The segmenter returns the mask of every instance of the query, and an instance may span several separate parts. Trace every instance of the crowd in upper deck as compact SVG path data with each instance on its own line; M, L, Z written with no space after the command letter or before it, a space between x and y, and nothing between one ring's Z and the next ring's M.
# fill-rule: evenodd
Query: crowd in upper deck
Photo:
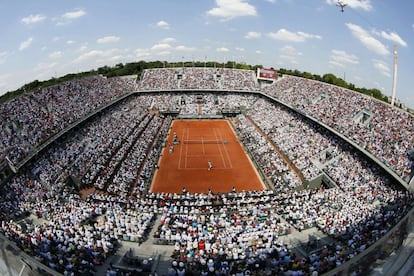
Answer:
M343 134L370 152L382 162L391 168L407 181L409 181L413 162L409 156L409 152L414 149L414 116L410 114L367 96L346 89L321 82L290 76L285 76L272 85L265 87L262 91L302 111ZM356 117L361 112L370 115L367 122L362 122Z
M19 162L50 137L62 130L72 123L98 108L110 102L125 93L134 91L136 83L134 78L130 77L112 78L108 79L100 76L93 76L74 80L51 86L24 94L19 97L7 102L0 104L0 111L1 117L0 124L0 161L4 160L6 156L15 164Z
M207 89L226 90L259 91L260 88L253 71L224 68L210 68L185 67L181 68L165 68L144 70L141 80L137 83L133 77L112 78L108 79L99 76L83 78L44 88L0 105L1 122L0 159L4 160L6 156L15 164L23 159L46 140L72 123L99 107L115 99L124 93L141 89L146 90ZM366 96L352 91L320 82L289 76L285 76L272 84L264 86L261 91L282 101L302 111L343 134L370 152L408 182L412 174L412 161L409 156L409 152L414 149L414 116ZM181 99L187 97L184 95L176 97L174 102L166 102L162 108L166 109L179 108L182 114L199 114L198 104L189 99L185 100L186 104L182 106ZM212 106L200 112L217 113ZM359 119L359 114L368 114L366 122ZM310 167L309 175L313 173Z
M171 90L194 89L232 90L251 91L258 91L260 88L253 71L236 69L223 68L197 67L185 67L181 68L164 68L144 70L141 80L138 87L143 90Z

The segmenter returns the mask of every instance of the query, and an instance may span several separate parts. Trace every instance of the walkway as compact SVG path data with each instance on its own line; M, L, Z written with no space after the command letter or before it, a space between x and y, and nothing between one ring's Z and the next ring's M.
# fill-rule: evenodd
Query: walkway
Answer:
M136 242L120 241L121 247L117 250L116 254L108 258L104 265L98 267L96 275L104 275L110 264L122 266L122 258L131 248L135 255L141 259L147 259L152 258L153 262L152 271L157 271L157 275L163 275L167 274L170 265L169 261L172 254L174 250L174 246L161 245L157 245L153 244L153 237L155 232L158 228L161 223L159 217L155 221L151 231L148 236L148 238L145 242L140 245Z

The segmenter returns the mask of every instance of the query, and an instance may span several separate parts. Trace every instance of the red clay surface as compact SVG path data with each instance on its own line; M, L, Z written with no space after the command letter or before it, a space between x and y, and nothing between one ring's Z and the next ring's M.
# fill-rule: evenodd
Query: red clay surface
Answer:
M167 139L167 144L158 163L159 168L156 172L151 185L150 192L156 192L181 193L184 186L191 193L207 193L210 188L213 193L222 192L230 192L234 186L236 191L259 190L266 189L255 169L234 132L230 124L227 120L174 120ZM176 133L179 143L178 145L173 145L173 152L169 153L170 145L173 140L174 133ZM209 170L208 162L211 162L213 167ZM191 141L189 144L184 141Z

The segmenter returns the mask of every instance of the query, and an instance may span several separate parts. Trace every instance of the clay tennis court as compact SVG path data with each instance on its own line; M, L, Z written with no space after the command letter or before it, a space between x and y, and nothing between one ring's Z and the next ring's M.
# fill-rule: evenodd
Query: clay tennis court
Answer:
M249 190L263 190L264 186L259 176L235 134L230 124L227 120L174 120L169 132L166 145L162 152L162 155L158 163L159 169L157 169L150 189L151 192L158 192L181 193L184 186L191 193L207 193L210 188L213 193L222 192L230 192L234 186L236 191ZM174 144L174 133L179 144Z

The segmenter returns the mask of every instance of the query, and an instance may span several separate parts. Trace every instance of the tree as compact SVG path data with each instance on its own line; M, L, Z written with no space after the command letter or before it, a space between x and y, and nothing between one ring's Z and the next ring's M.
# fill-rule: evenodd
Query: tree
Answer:
M331 73L330 73L323 75L322 80L322 81L327 83L334 84L336 79L336 76Z
M136 75L139 79L144 69L160 68L164 67L181 67L183 62L175 62L169 63L165 61L154 61L148 62L141 60L140 61L127 63L124 65L123 63L119 63L112 67L107 66L99 67L98 69L72 74L68 74L59 78L52 78L46 81L42 81L35 80L14 91L8 92L0 97L0 103L3 102L8 101L22 94L27 93L52 85L78 78L99 74L109 77L128 75ZM384 96L379 89L375 89L357 88L353 83L348 83L344 80L335 76L334 74L328 73L322 76L306 72L302 72L296 69L294 70L283 68L279 68L278 73L281 75L292 75L320 81L347 88L376 98L383 101L388 102L388 97ZM212 61L185 61L186 66L205 67L203 66L222 68L224 64L228 68L236 68L256 71L258 67L263 69L263 65L251 65L229 61L225 64Z
M303 72L302 76L305 78L310 79L314 79L314 78L313 74L312 74L308 72Z

